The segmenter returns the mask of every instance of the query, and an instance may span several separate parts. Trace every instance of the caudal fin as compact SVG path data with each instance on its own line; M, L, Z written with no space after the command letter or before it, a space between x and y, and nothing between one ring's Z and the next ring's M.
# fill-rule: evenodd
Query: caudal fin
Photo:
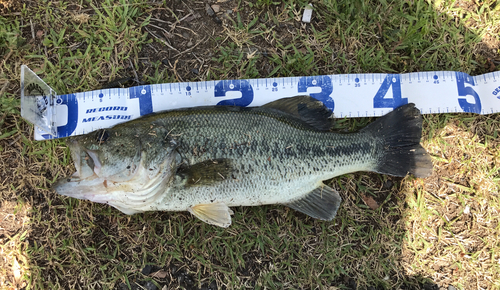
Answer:
M417 177L426 177L432 174L433 165L430 157L420 143L422 132L422 117L419 111L413 103L402 106L385 115L361 130L371 134L381 141L380 153L375 172L397 176L404 176L410 173Z

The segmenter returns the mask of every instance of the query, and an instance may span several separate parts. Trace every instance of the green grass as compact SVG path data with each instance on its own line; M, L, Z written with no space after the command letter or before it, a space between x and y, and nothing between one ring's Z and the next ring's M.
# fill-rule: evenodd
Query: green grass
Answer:
M4 0L0 0L0 118L0 221L9 221L8 228L0 222L0 288L8 289L11 284L28 289L58 289L79 288L116 289L123 283L134 290L138 282L151 281L159 287L195 289L215 283L221 289L422 289L425 283L435 283L442 287L454 286L460 289L500 289L499 197L500 182L499 117L456 114L424 116L423 144L433 157L436 174L424 180L359 173L345 175L330 182L341 193L344 200L336 220L329 222L315 220L283 206L236 208L231 228L223 229L204 224L189 214L156 212L126 216L106 206L59 196L49 187L58 177L72 174L72 161L63 140L33 142L33 127L20 118L19 99L20 64L26 64L60 94L94 90L115 79L137 76L148 83L349 73L410 72L437 70L458 70L474 75L489 72L498 59L500 7L494 0L475 1L314 1L313 24L300 24L302 8L308 1L232 1L220 3L222 11L232 10L227 16L219 15L225 24L218 24L206 15L204 4L193 1L146 2L142 0L124 1L70 0L65 2L33 1L23 6ZM372 119L338 119L334 129L350 131L366 126ZM140 273L146 265L153 266L153 271L167 271L163 279ZM14 279L13 260L18 262L23 279ZM363 201L367 195L380 205L374 211ZM198 12L202 17L183 21ZM189 43L205 41L194 48Z

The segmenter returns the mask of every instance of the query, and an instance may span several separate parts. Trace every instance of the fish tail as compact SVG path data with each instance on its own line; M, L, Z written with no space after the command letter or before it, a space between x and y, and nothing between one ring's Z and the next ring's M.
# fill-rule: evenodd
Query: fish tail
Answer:
M431 175L433 166L431 159L427 152L420 144L422 133L422 116L420 112L413 103L402 106L385 115L361 130L364 132L371 133L379 142L377 163L376 167L373 171L384 174L396 176L405 176L410 173L417 177L426 177Z

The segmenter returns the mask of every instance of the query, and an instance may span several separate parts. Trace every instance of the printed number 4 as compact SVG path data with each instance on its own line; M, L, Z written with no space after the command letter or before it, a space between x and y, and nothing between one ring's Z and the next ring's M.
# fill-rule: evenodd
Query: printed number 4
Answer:
M373 104L374 108L392 108L394 109L398 107L408 103L408 98L402 98L401 89L400 76L396 74L388 74L385 78L382 84L376 94L373 100ZM385 98L387 93L390 88L392 88L392 98Z

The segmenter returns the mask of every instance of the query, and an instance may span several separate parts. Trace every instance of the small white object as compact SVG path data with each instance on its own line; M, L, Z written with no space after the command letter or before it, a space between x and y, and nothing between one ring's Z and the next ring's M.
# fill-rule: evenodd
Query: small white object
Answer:
M469 205L466 205L466 206L463 212L465 214L470 214L470 209Z
M305 7L302 19L302 22L306 23L310 23L312 15L313 9L311 8L313 8L312 4L309 4Z

